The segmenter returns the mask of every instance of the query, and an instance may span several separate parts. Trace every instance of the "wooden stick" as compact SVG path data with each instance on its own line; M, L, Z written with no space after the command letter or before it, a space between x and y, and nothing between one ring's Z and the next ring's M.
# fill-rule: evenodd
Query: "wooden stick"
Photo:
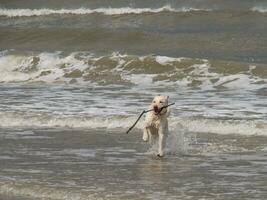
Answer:
M140 114L138 118L132 126L127 130L126 134L128 134L135 126L143 115L144 114L148 112L153 111L153 109L149 109L151 110L145 110ZM169 104L165 106L164 106L160 109L158 113L160 113L163 109L175 104L176 103L173 103Z

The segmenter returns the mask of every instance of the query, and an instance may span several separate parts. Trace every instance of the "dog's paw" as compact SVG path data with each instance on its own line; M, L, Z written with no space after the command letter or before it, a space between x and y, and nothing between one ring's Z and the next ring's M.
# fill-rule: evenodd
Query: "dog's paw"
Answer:
M143 139L144 142L148 142L148 139L144 138Z
M158 157L160 158L164 156L163 153L158 153L157 156Z
M144 142L148 142L148 136L146 135L144 135L142 139L143 139Z

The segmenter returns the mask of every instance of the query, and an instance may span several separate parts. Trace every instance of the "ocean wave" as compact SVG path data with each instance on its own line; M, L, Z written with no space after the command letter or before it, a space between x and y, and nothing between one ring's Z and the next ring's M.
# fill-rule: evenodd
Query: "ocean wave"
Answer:
M117 115L97 116L61 115L41 114L17 113L5 113L1 112L0 115L1 124L0 127L7 128L13 127L28 128L43 128L41 127L49 128L53 128L96 129L98 128L103 129L121 129L122 132L126 131L135 121L137 116ZM236 134L248 136L251 135L258 135L267 136L267 126L266 122L261 121L257 120L235 120L211 119L200 118L190 117L182 117L172 116L169 120L169 126L171 131L176 131L175 129L180 126L187 130L188 132L197 133L206 133L223 134L221 135L230 134ZM143 126L143 119L136 125L135 130L139 130L140 133Z
M120 85L150 87L158 85L178 86L182 87L197 88L204 90L223 88L236 89L256 90L264 88L267 82L267 67L264 65L254 65L242 63L229 62L179 57L178 58L163 56L138 56L115 53L104 56L96 56L87 52L74 52L67 55L61 52L48 53L46 52L34 55L20 55L10 52L3 52L0 55L0 82L32 82L82 84L88 83L102 85Z
M142 14L149 14L166 12L175 13L179 13L202 12L211 12L215 10L213 9L205 8L185 7L175 8L170 5L166 5L158 8L135 8L129 7L113 8L109 7L105 8L97 8L93 9L81 7L82 8L72 9L51 9L47 8L33 9L12 9L0 8L0 16L7 17L32 17L37 16L58 15L88 15L92 14L113 15L118 15L137 14L135 15ZM250 9L250 11L254 12L265 13L267 12L267 8L265 7L259 6L255 6ZM222 13L222 10L218 10L216 11L221 11Z
M158 8L133 8L129 7L115 8L101 8L91 9L87 8L69 9L49 9L45 8L41 9L0 9L0 16L11 17L28 17L35 16L56 15L62 15L66 14L79 15L100 14L107 15L114 15L135 14L151 13L170 12L174 12L178 13L182 12L211 11L208 9L202 9L187 7L178 8L174 8L169 5L168 5Z
M263 13L267 13L267 8L266 7L256 6L251 9L251 10L255 12Z

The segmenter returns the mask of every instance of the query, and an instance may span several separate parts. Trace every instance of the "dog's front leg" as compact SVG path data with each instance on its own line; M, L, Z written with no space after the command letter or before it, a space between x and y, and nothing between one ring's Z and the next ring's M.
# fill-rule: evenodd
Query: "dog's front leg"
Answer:
M143 132L143 141L147 142L149 139L149 128L148 127L144 127Z
M158 152L157 156L162 157L164 153L163 152L164 145L165 141L165 136L163 128L164 127L160 127L158 132L159 138L158 148Z

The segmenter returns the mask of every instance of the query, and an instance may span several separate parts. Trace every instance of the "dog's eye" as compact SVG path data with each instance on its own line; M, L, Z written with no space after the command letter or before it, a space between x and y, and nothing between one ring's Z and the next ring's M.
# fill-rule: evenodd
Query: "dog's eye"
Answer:
M161 100L159 103L163 103Z
M154 100L153 103L156 103Z

